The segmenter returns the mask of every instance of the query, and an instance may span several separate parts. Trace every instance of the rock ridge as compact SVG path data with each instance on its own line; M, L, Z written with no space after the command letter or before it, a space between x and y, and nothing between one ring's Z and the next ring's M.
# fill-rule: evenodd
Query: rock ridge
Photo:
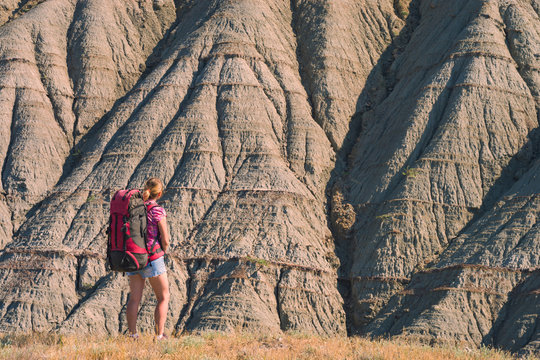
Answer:
M489 345L524 354L539 352L538 308L540 252L537 218L539 206L539 91L540 7L537 0L440 0L315 1L33 0L0 4L0 128L6 140L0 143L1 176L0 211L0 330L5 331L49 331L116 334L126 332L125 307L129 292L125 278L106 270L105 242L110 197L118 188L138 188L150 174L163 180L167 189L159 203L166 208L172 236L171 251L166 258L171 288L169 332L248 329L270 332L297 331L324 335L343 334L406 337L429 343ZM151 330L155 300L147 290L140 313L140 327Z

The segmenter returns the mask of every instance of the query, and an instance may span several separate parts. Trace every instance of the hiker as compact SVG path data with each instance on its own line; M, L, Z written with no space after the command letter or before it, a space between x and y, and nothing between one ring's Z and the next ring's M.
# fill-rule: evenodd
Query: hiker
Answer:
M157 299L157 303L154 314L157 339L165 338L164 329L168 309L169 295L169 288L167 274L164 259L164 255L169 246L170 237L167 226L165 210L156 204L156 200L162 196L163 190L163 184L158 178L150 178L146 181L142 196L145 204L149 210L147 213L147 233L148 237L147 242L150 252L148 265L142 269L134 272L127 272L129 279L130 293L126 313L128 325L128 329L131 337L138 338L136 323L140 303L145 285L145 279L148 279ZM155 240L157 236L158 241Z

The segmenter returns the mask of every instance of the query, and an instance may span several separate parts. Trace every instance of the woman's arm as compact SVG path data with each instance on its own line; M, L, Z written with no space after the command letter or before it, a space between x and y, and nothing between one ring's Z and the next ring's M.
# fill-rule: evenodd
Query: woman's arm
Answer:
M164 252L166 252L169 246L170 242L170 237L166 220L166 217L163 217L158 223L158 229L160 233L160 243L162 248Z

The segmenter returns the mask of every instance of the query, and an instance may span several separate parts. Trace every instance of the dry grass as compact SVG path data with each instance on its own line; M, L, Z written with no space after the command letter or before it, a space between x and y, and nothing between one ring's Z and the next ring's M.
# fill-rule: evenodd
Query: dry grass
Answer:
M294 334L272 335L208 333L202 335L187 335L157 342L149 335L143 336L136 341L123 336L112 337L76 336L66 336L51 334L11 335L0 335L0 359L175 359L331 359L496 359L513 359L510 355L501 351L484 348L472 350L464 348L450 347L434 347L397 341L373 341L358 337L323 337Z

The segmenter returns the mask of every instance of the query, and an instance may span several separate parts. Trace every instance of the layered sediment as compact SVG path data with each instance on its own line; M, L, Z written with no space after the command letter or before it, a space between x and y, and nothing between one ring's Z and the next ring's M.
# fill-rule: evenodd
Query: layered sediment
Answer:
M166 331L257 329L268 332L297 331L324 334L357 334L404 336L428 342L490 345L522 353L538 351L538 274L540 243L537 226L538 196L540 7L536 1L516 0L464 1L277 1L156 1L49 0L6 3L0 6L0 125L5 141L0 143L2 168L0 202L0 329L7 331L60 331L116 334L126 331L127 278L108 272L104 262L109 199L116 189L140 187L148 176L159 176L167 186L160 203L166 210L173 242L166 259L172 296ZM146 290L139 318L142 329L152 330L154 297Z

